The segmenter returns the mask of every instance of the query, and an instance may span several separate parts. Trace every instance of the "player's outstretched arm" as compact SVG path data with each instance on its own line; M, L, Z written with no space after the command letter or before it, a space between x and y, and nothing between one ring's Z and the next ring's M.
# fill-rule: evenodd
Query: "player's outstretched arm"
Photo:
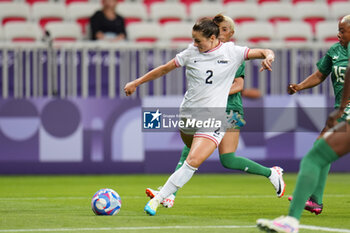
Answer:
M273 51L269 49L251 49L248 54L247 57L249 59L265 59L261 62L262 68L261 66L260 72L264 70L267 70L272 71L272 69L271 67L274 60L275 56Z
M318 85L323 82L326 78L328 76L326 76L318 70L316 71L305 79L305 80L298 84L289 84L287 88L287 90L288 94L292 95L301 90L311 88Z
M128 96L135 92L137 87L143 83L153 80L154 80L165 75L176 68L177 68L176 64L174 59L173 59L167 63L156 68L150 71L141 77L137 79L126 84L124 88L125 94Z

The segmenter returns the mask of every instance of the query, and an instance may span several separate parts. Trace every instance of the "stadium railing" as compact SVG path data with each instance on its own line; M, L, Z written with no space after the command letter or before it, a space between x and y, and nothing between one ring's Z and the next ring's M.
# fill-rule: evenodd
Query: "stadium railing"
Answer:
M188 44L179 43L175 44L163 43L148 44L93 42L56 43L52 46L41 43L26 43L0 43L0 98L23 98L50 97L55 96L63 98L68 97L94 97L125 98L123 87L128 81L133 80L145 73L149 70L170 60L179 52L186 48ZM296 83L304 79L316 69L316 62L324 55L328 48L323 44L297 44L262 43L257 47L269 47L275 51L276 57L273 67L273 72L265 72L259 73L260 61L246 61L245 88L256 87L265 95L274 95L285 94L288 83ZM181 95L186 91L185 69L177 69L167 75L167 76L141 86L137 92L132 98L141 98L145 96L164 95ZM316 87L301 94L323 94L329 96L333 95L329 80Z

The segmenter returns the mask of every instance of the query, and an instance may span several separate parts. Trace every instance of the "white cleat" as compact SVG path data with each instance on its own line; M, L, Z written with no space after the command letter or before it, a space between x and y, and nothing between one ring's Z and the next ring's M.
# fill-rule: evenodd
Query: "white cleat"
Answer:
M170 195L161 202L160 205L161 203L164 207L169 208L173 207L175 198L175 195L172 194ZM159 191L154 190L150 188L147 188L145 192L147 196L151 198L151 199L159 193Z
M156 199L154 198L149 201L148 202L144 208L144 210L148 215L153 216L156 214L157 209L159 205L159 201Z
M257 222L257 227L261 230L267 232L272 232L291 233L298 233L299 231L299 222L296 218L289 216L282 216L273 220L263 219L258 219Z
M283 170L281 167L275 166L271 168L270 167L271 173L271 174L269 178L270 181L274 187L276 191L276 193L279 198L283 196L284 194L286 185L283 179Z
M175 195L172 194L170 195L161 202L161 203L164 207L169 208L173 207L175 198Z

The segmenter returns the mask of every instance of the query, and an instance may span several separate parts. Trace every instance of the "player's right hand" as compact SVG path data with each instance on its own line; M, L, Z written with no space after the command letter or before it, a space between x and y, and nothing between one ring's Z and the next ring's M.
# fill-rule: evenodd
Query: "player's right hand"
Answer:
M287 93L290 95L292 95L299 91L300 89L298 85L299 84L289 84L287 89Z
M129 96L135 92L137 87L136 83L133 81L128 83L127 83L124 88L124 93L125 91L126 96Z

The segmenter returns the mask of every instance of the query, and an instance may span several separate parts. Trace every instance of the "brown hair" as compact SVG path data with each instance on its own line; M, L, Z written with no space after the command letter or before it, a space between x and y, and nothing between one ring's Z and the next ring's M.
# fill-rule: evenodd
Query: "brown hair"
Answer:
M204 37L209 38L213 35L215 35L215 37L218 37L219 35L219 28L218 26L212 19L208 18L203 18L196 22L196 23L193 27L193 31L196 31L201 32Z

